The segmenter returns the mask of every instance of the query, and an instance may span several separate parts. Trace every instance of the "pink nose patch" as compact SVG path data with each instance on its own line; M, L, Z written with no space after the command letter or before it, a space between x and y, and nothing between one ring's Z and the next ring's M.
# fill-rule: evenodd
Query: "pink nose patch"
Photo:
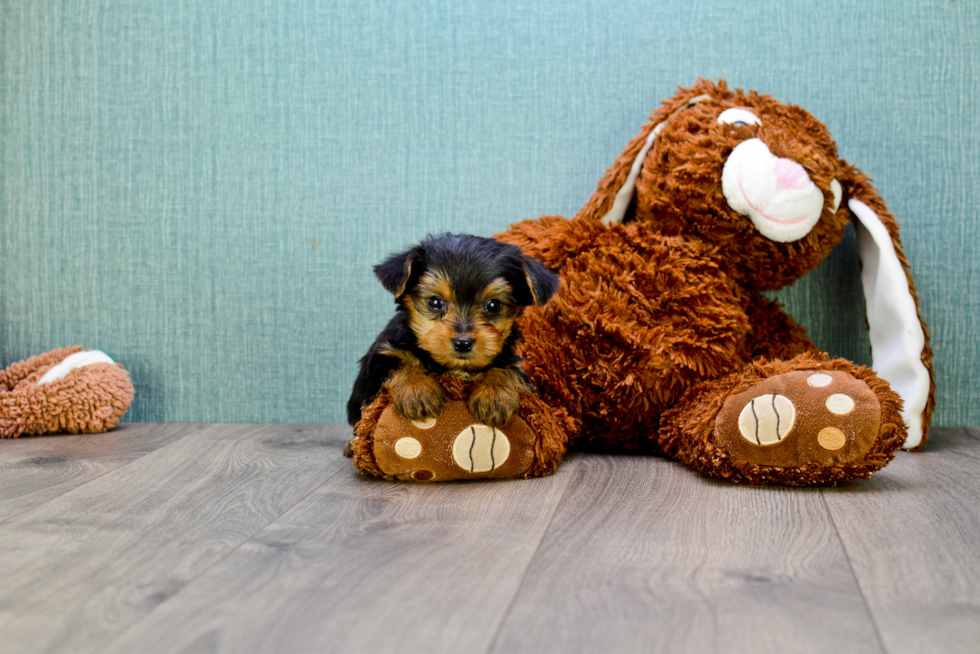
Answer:
M806 187L810 180L804 168L799 164L791 160L783 158L778 158L774 166L774 172L778 189L798 189Z

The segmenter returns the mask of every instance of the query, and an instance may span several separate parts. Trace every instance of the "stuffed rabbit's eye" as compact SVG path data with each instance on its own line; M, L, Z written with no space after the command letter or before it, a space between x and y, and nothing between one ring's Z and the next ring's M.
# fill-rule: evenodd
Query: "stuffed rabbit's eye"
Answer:
M437 295L429 298L428 303L428 307L432 312L437 313L441 313L445 306L445 302L443 298Z
M749 125L761 125L760 119L749 110L741 108L729 108L721 113L718 117L718 122L731 125L737 127L741 127Z

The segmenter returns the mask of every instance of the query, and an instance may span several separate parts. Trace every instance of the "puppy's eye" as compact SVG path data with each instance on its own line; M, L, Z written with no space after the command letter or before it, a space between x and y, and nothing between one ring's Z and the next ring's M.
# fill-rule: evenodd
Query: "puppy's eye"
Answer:
M502 305L500 301L496 299L490 299L485 303L484 308L485 312L489 315L495 315L499 313L502 309Z
M747 109L739 108L729 108L721 113L718 117L718 123L729 124L736 127L743 127L749 125L761 125L760 119L753 113Z
M428 308L433 312L437 313L441 313L445 306L445 301L439 296L431 296L428 301Z

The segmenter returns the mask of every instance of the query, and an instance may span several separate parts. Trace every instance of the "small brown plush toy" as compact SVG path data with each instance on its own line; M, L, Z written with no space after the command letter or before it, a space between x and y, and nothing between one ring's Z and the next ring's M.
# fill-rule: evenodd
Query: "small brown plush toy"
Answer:
M74 346L51 351L11 365L0 373L0 437L15 437L23 434L84 433L98 433L113 428L128 409L134 396L134 390L127 371L103 353Z
M563 281L557 294L544 308L530 307L518 321L525 338L516 346L546 412L559 411L567 443L539 437L535 442L536 462L525 477L552 471L569 445L596 450L665 453L705 473L738 482L798 485L832 485L867 476L890 462L897 448L920 449L926 442L934 401L931 351L895 220L863 172L840 158L825 126L804 110L766 96L703 80L666 101L608 170L591 199L571 221L554 215L518 223L496 238L516 245L558 273ZM853 218L856 224L872 349L873 370L822 353L780 306L760 292L792 284L828 256ZM372 473L367 454L402 436L398 429L385 431L375 419L385 400L380 397L356 431L360 470ZM439 446L448 450L466 435L454 424L458 437ZM508 455L528 445L513 444Z

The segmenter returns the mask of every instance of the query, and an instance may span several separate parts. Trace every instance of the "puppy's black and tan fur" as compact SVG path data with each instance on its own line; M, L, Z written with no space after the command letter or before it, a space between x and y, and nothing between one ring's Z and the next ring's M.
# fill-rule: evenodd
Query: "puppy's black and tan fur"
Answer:
M524 256L518 247L478 236L446 234L429 238L406 252L392 256L374 268L383 286L396 297L397 312L363 358L347 408L350 425L357 424L363 406L371 402L384 387L389 391L397 410L413 421L439 416L445 395L433 376L450 373L475 382L469 401L470 411L478 421L491 426L503 426L518 408L520 392L532 388L514 346L521 336L515 320L528 305L543 305L558 289L558 278L539 262Z

